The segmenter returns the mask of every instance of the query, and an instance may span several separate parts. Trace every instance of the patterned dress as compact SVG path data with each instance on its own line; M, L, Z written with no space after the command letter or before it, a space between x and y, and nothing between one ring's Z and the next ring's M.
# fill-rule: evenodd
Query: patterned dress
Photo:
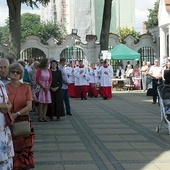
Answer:
M12 157L14 156L14 151L13 146L11 133L9 127L5 127L5 119L4 114L0 112L0 170L12 170L13 168L13 161ZM9 99L8 98L5 87L4 86L2 82L0 80L0 85L4 93L5 97L5 99ZM3 103L2 93L0 90L0 103Z

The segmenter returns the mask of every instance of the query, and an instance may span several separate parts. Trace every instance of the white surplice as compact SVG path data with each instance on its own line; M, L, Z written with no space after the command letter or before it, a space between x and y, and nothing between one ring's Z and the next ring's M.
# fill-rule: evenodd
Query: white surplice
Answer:
M112 66L108 65L106 68L103 66L101 67L100 72L100 82L101 86L106 87L112 86L112 80L113 74L113 70Z
M89 79L88 68L84 66L85 67L76 67L74 70L75 84L75 86L78 86L89 85ZM82 70L82 74L81 72Z
M89 75L90 79L89 77L89 83L97 83L98 81L97 69L94 69L90 68L89 71Z
M67 73L69 83L74 83L74 68L73 68L69 66L67 66L66 68L65 66L66 75Z

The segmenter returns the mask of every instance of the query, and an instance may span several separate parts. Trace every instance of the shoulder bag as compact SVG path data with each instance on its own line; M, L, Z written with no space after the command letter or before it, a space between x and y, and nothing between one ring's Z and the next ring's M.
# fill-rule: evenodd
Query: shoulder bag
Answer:
M30 134L31 133L30 122L28 121L21 121L17 122L14 122L11 127L12 136L15 137L26 135Z

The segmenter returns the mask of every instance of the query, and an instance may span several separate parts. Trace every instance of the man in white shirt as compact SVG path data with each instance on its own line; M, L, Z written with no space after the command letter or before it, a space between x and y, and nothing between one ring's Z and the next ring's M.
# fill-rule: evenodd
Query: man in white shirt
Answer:
M162 84L162 67L161 67L158 65L159 63L158 59L155 59L154 61L154 65L152 66L151 67L148 74L149 75L152 77L153 94L153 104L156 104L157 96L157 86L161 84Z
M67 115L72 115L71 112L70 101L68 95L68 89L69 81L65 70L64 67L66 63L66 59L64 58L60 58L60 61L58 65L58 69L61 71L62 75L62 88L61 86L63 98L65 104L66 110Z
M74 68L72 68L71 64L67 64L66 68L65 66L66 75L67 73L69 83L68 88L68 96L72 98L74 97Z

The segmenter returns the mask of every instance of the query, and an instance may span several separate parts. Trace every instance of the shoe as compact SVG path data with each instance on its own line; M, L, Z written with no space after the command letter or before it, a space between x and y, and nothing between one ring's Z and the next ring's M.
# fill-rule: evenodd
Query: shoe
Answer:
M156 104L156 102L152 102L152 104Z
M72 114L70 112L66 112L68 113L66 114L71 116Z
M86 96L85 98L84 96L84 100L87 100Z
M40 122L44 122L43 118L39 118L38 121Z

